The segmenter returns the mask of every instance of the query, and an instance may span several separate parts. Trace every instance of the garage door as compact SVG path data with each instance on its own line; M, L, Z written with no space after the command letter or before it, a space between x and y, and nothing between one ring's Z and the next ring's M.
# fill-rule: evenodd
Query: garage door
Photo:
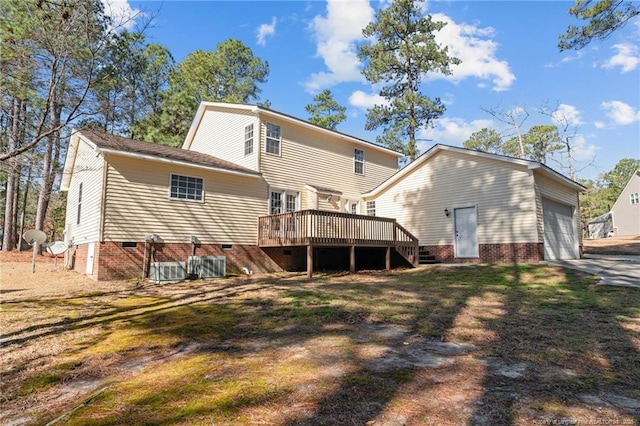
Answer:
M573 208L567 205L561 204L551 200L543 199L544 240L544 255L545 259L574 259L578 257L576 251L576 237L573 222Z

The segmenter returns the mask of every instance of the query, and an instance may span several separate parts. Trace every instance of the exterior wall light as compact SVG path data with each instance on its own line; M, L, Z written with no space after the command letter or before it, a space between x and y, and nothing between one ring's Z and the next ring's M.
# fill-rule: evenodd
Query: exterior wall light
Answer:
M450 212L447 207L446 209L445 207L444 212L445 216L448 217L450 216Z

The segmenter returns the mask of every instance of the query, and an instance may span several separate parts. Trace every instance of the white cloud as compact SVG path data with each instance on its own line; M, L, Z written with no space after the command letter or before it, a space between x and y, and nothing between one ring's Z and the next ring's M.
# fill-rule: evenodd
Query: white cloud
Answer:
M458 82L471 77L491 81L494 91L505 91L512 85L516 78L511 71L507 61L496 59L498 44L491 39L495 36L495 31L490 27L481 28L476 24L456 23L448 16L440 13L432 14L434 21L442 21L448 23L443 29L435 34L435 40L448 48L449 55L458 58L463 62L459 65L451 67L452 75L448 76L436 76L432 78L445 78L451 81Z
M584 123L581 118L581 114L579 110L574 106L566 104L560 104L556 110L551 115L553 123L557 126L562 126L566 124L574 126L578 126Z
M592 124L598 129L602 129L606 127L605 123L601 121L596 121Z
M311 22L309 28L316 43L316 55L322 58L328 70L312 74L305 84L306 91L313 93L342 82L354 81L358 82L365 81L360 71L360 62L357 56L357 42L363 39L362 30L367 24L373 20L374 12L370 5L368 0L327 0L327 16L316 15Z
M585 161L592 160L594 157L598 148L592 144L588 144L584 136L580 135L576 135L572 142L572 153L574 161Z
M350 95L349 99L349 104L355 107L360 109L365 110L369 109L376 105L385 105L389 102L384 98L377 94L368 94L362 91L356 90Z
M605 114L612 119L615 124L626 125L631 124L636 121L640 121L640 111L636 111L632 106L620 101L610 101L601 103L601 108L605 110Z
M472 133L476 132L484 128L495 128L494 121L487 119L481 119L468 122L461 118L450 118L447 117L436 120L434 128L420 128L419 139L431 139L432 141L421 142L418 144L421 151L436 143L440 143L457 146L463 146L463 143L470 137Z
M616 44L611 47L618 52L602 65L603 68L611 69L617 67L621 67L621 73L633 71L637 68L640 63L640 53L637 46L630 43L624 43L620 44Z
M143 16L141 10L132 8L127 0L101 0L104 9L104 13L112 19L112 22L110 30L124 30L122 29L130 30L134 28L136 24L136 19Z
M262 24L258 27L257 32L257 39L256 43L261 46L266 46L266 38L269 36L274 36L276 31L277 18L273 16L270 24Z

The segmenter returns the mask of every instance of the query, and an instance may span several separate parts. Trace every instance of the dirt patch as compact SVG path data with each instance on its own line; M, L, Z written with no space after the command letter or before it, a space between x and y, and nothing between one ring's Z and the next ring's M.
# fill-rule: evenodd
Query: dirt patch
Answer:
M602 238L598 239L583 239L583 244L584 252L588 254L609 255L629 255L640 256L640 236L627 236L625 237Z

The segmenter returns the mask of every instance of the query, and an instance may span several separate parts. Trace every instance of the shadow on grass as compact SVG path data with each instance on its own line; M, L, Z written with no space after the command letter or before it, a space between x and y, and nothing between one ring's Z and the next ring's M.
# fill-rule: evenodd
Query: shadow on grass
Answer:
M104 354L110 351L130 351L142 345L151 354L174 348L161 365L149 364L135 377L118 383L68 420L68 424L175 424L185 422L223 422L242 424L258 421L292 425L363 424L383 418L409 424L440 423L442 416L430 395L447 385L448 378L461 375L473 388L461 406L443 399L445 408L459 417L448 421L453 424L511 425L524 416L552 416L565 405L579 403L583 395L613 394L635 399L640 385L640 355L632 340L639 337L630 324L640 317L640 293L631 289L595 287L593 278L555 268L521 265L438 267L393 274L378 274L368 282L359 282L361 276L321 277L317 280L275 278L258 283L219 286L218 291L189 290L179 296L142 306L133 300L131 305L80 320L72 327L88 327L112 321L111 335L101 335L78 351L91 350ZM440 341L473 344L477 350L463 356L434 356L425 347Z

